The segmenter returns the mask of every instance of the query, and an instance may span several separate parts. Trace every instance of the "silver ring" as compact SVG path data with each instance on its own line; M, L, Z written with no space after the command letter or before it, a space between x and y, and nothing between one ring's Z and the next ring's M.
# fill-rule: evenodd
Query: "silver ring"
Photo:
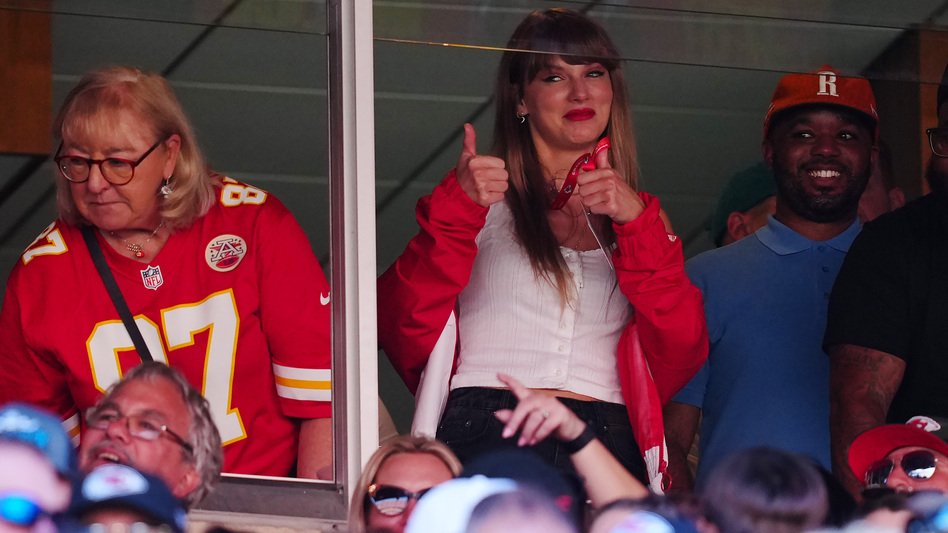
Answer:
M545 410L541 408L536 409L544 420L549 418L550 414L550 413Z

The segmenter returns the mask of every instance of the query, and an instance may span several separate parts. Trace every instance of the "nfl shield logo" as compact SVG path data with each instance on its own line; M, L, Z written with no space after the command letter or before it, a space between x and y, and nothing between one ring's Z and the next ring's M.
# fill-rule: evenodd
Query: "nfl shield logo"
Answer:
M163 279L159 266L152 267L150 264L146 269L141 271L144 286L148 289L157 290L163 283Z

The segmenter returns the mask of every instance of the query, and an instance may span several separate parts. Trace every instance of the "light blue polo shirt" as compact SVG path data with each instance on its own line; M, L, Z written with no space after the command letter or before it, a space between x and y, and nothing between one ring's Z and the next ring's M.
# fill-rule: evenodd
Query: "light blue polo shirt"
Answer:
M703 409L697 482L699 489L710 470L723 458L738 450L764 445L804 454L830 469L829 408L829 360L821 348L830 292L849 247L861 228L858 220L837 237L827 241L811 241L769 216L768 224L750 236L730 245L701 254L686 263L687 274L703 295L710 342L709 359L695 378L673 400Z

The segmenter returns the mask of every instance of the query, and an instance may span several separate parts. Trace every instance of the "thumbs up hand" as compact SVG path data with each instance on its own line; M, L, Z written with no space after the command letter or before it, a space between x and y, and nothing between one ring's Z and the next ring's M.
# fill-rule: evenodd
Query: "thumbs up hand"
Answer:
M595 154L596 169L580 173L577 180L579 187L577 192L589 212L608 216L618 224L624 224L638 217L644 210L644 203L635 191L616 170L612 168L608 158L609 149L605 148Z
M464 124L465 133L462 150L456 166L456 174L458 182L468 197L480 206L487 207L502 200L508 187L508 174L503 160L496 157L477 154L476 143L476 133L472 124Z

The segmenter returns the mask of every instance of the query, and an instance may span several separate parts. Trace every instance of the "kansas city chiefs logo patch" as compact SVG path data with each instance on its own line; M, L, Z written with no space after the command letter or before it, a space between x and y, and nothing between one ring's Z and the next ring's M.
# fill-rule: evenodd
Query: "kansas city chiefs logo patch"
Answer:
M245 256L247 252L247 248L245 240L239 236L228 234L223 234L212 239L207 245L205 251L205 256L208 266L214 270L220 272L227 272L236 268Z

